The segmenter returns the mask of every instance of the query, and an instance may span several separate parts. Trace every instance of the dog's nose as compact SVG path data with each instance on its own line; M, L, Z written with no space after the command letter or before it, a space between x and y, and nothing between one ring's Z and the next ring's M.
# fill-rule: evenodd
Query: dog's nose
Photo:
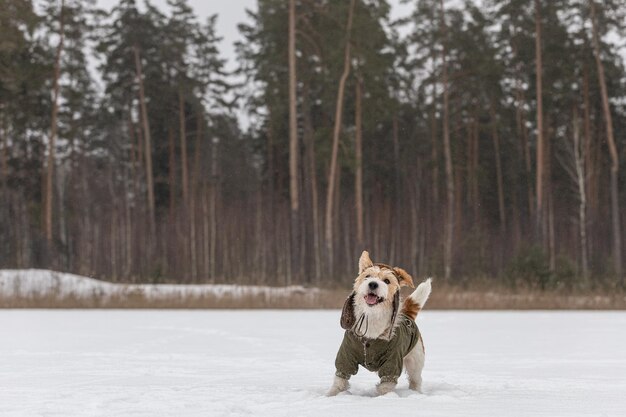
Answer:
M371 290L376 290L374 289L378 288L378 283L373 281L371 283L370 281L368 285Z

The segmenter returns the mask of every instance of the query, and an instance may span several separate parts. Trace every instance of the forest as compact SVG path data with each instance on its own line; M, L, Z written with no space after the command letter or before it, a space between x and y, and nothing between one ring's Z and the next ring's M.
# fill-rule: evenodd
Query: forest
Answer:
M134 0L121 0L110 10L100 10L94 0L0 0L0 268L46 268L120 282L227 283L270 285L346 286L356 274L358 255L366 248L375 260L404 267L415 277L431 276L462 287L492 284L512 288L624 291L624 237L626 218L626 3L620 0L492 0L474 1L406 0L413 12L393 20L387 0L260 0L239 28L242 41L237 44L237 69L228 71L219 49L218 14L202 21L185 0L167 0L167 9ZM245 127L237 113L244 112L249 122Z

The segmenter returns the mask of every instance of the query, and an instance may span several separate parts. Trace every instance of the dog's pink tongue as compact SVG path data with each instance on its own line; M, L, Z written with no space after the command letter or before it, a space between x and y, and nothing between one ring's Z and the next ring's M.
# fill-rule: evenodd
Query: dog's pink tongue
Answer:
M377 303L378 298L376 295L372 294L368 294L365 298L368 305L373 305Z

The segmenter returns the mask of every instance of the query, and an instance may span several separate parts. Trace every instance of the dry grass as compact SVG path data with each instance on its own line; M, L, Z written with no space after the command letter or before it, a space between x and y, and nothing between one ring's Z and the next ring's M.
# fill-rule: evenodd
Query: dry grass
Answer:
M46 296L44 297L0 298L0 308L117 308L140 309L154 308L163 309L267 309L340 309L350 289L325 290L305 291L289 294L247 295L237 297L228 295L222 296L208 295L182 298L178 297L151 299L140 293L136 293L115 297L107 297L95 295L86 298ZM453 286L437 285L428 302L427 309L499 310L504 309L522 310L545 309L574 309L617 310L626 309L626 294L622 292L610 294L593 294L575 293L565 294L555 291L542 291L522 290L515 292L503 289L486 291L461 289ZM403 289L404 295L410 293L410 289Z
M463 290L456 287L443 287L433 292L428 302L427 309L460 309L483 310L500 310L504 309L519 310L620 310L626 309L626 294L622 292L610 294L606 293L565 293L558 291L521 290L513 292L509 290L491 290L487 291L469 290Z
M329 291L314 291L309 294L305 292L287 295L249 295L237 296L227 295L221 296L211 295L159 298L153 299L139 293L114 297L104 297L94 296L81 298L48 296L38 297L0 298L0 308L89 308L156 309L227 309L231 308L268 309L290 309L333 308L343 303L343 297L336 293Z

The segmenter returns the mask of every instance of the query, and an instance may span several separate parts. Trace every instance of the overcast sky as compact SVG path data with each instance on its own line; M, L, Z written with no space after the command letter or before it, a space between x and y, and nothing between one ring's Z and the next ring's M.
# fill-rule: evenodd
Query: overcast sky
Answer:
M205 21L205 18L213 14L218 14L217 29L217 35L223 38L221 45L222 56L228 60L228 68L232 70L235 60L235 49L233 44L241 38L237 28L238 24L247 20L245 9L256 10L257 0L189 0L189 3L201 21ZM400 0L390 0L389 2L392 6L392 18L409 15L413 5L400 4ZM97 5L105 9L110 10L114 5L118 3L118 0L98 0ZM151 0L151 3L163 10L167 10L166 0ZM141 0L137 3L144 4Z

